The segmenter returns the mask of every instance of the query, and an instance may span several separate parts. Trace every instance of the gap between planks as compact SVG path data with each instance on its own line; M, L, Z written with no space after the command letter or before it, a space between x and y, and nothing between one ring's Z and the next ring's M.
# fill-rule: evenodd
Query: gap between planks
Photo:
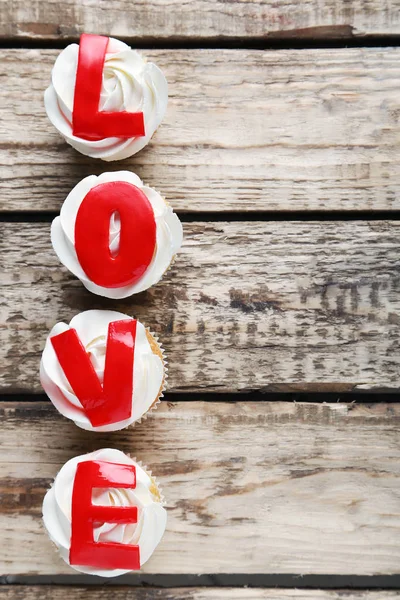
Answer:
M270 221L274 222L287 221L308 221L312 222L347 221L380 221L389 220L396 221L400 220L400 209L391 211L281 211L239 212L225 211L227 212L214 212L206 211L197 213L185 212L177 210L180 220L184 223L208 222L212 223L225 222L237 222L241 223ZM9 212L0 212L0 223L51 223L60 213L56 211L11 211Z
M257 50L261 51L286 50L308 50L366 48L388 49L400 47L400 35L369 35L361 38L332 37L328 38L320 37L301 37L283 36L279 38L266 38L265 36L246 38L217 37L208 39L191 39L171 38L167 39L153 38L137 40L124 36L119 36L119 40L132 46L137 50L235 50ZM69 44L79 42L79 37L48 40L44 39L20 38L0 38L0 50L62 50Z
M140 588L128 587L125 583L109 584L100 586L97 578L93 578L79 585L89 586L75 588L58 585L53 580L59 580L53 577L46 586L40 585L24 585L20 587L9 585L0 588L0 599L5 600L65 600L68 594L68 600L85 600L89 599L102 600L126 600L129 596L129 600L400 600L400 592L394 591L353 590L341 589L335 590L313 589L301 589L301 579L297 578L300 587L294 586L298 589L279 589L275 587L263 589L255 587L247 588L229 587L225 588L209 587L200 587L202 578L197 576L198 582L192 587L177 587L161 588L149 583L152 587ZM218 580L218 576L214 579L212 575L208 579L212 581L206 585L213 585L213 580ZM378 578L382 581L392 582L391 578ZM97 579L95 584L92 579Z
M338 384L336 392L323 391L313 392L311 388L309 392L303 391L307 386L303 384L298 385L276 384L276 392L263 392L257 391L240 393L208 392L197 392L181 393L165 392L161 402L171 403L203 401L217 403L258 402L320 403L338 403L347 405L360 404L371 405L377 403L400 402L398 390L384 390L380 392L371 392L367 390L358 392L349 392L345 391L346 384L343 385L344 391L340 393ZM49 401L48 397L42 393L8 394L0 393L0 402L45 402ZM279 392L280 387L287 390L291 388L292 392ZM295 392L297 386L301 391ZM329 384L325 387L329 390Z

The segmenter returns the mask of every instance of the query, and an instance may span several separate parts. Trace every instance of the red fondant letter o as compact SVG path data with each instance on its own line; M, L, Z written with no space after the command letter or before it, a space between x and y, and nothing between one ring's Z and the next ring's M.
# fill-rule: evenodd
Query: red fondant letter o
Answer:
M122 287L133 284L143 276L153 257L156 243L156 227L153 209L147 197L139 188L128 182L117 181L100 184L92 188L84 198L78 210L75 225L75 247L78 259L82 268L90 280L97 285L108 288ZM119 213L121 224L119 247L116 257L111 254L109 243L110 219L114 213Z

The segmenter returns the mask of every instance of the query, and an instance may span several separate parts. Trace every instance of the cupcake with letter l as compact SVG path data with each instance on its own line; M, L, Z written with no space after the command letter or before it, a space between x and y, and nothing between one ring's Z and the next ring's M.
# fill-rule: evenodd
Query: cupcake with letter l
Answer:
M136 153L146 146L163 119L167 108L168 90L166 79L162 72L155 64L148 62L137 52L121 41L103 36L82 34L79 45L73 44L66 47L57 58L52 71L51 83L45 93L44 99L46 112L51 122L70 145L83 154L108 161L124 159Z

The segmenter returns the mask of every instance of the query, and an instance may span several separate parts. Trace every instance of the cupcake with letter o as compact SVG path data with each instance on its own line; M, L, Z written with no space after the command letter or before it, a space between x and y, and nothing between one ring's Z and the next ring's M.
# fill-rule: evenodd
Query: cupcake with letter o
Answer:
M51 228L51 238L53 247L63 265L79 278L87 289L95 294L115 299L125 298L143 291L156 284L172 264L182 244L183 231L181 222L170 206L157 191L143 184L138 176L128 171L119 171L85 178L73 188L62 205L60 215L54 219Z

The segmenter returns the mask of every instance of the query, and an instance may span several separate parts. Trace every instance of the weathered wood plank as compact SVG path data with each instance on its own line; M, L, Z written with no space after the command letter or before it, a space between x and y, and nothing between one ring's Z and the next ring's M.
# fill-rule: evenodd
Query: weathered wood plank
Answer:
M0 285L2 292L0 303L0 391L41 391L38 373L39 360L47 334L56 322L70 319L75 313L92 308L110 308L136 316L160 334L170 361L170 390L177 392L205 390L222 392L305 389L339 391L363 388L400 388L400 299L399 288L400 222L274 222L184 223L184 249L162 283L143 293L121 301L108 300L91 294L61 266L51 247L48 223L0 223Z
M97 586L81 587L49 586L0 586L0 599L5 600L64 600L68 593L68 600L110 600L162 600L314 600L399 600L400 593L395 591L371 591L365 590L357 591L331 590L327 591L323 590L235 588L174 588L170 589L156 588L110 587L101 587Z
M66 144L48 121L43 106L43 93L49 81L51 68L58 51L42 50L0 50L0 147L1 211L58 210L68 192L82 177L107 170L132 169L151 185L162 191L179 212L217 211L376 210L400 210L400 198L400 49L358 48L267 52L222 50L145 51L166 71L170 86L170 103L166 118L149 147L130 160L108 164L83 157Z
M67 0L61 4L53 0L33 0L27 3L22 0L1 3L0 18L0 37L10 39L32 39L37 40L76 39L81 32L100 33L143 41L208 39L215 40L234 38L324 38L345 39L374 34L383 35L400 33L400 4L398 0L354 0L350 3L345 0L305 0L301 2L264 0L243 1L237 0L192 0L188 2L157 0L131 2L127 0L108 2L104 0L94 3L90 0Z
M139 456L157 474L168 500L169 522L165 537L144 570L148 573L191 573L393 574L398 572L400 556L400 405L367 405L242 402L237 403L181 402L174 404L163 402L159 410L142 425L112 434L89 435L60 416L49 403L5 403L0 406L2 424L2 451L0 455L0 480L1 484L0 523L2 534L0 561L2 573L11 574L62 574L71 572L55 552L41 525L41 504L43 493L60 466L72 456L97 448L111 446Z

